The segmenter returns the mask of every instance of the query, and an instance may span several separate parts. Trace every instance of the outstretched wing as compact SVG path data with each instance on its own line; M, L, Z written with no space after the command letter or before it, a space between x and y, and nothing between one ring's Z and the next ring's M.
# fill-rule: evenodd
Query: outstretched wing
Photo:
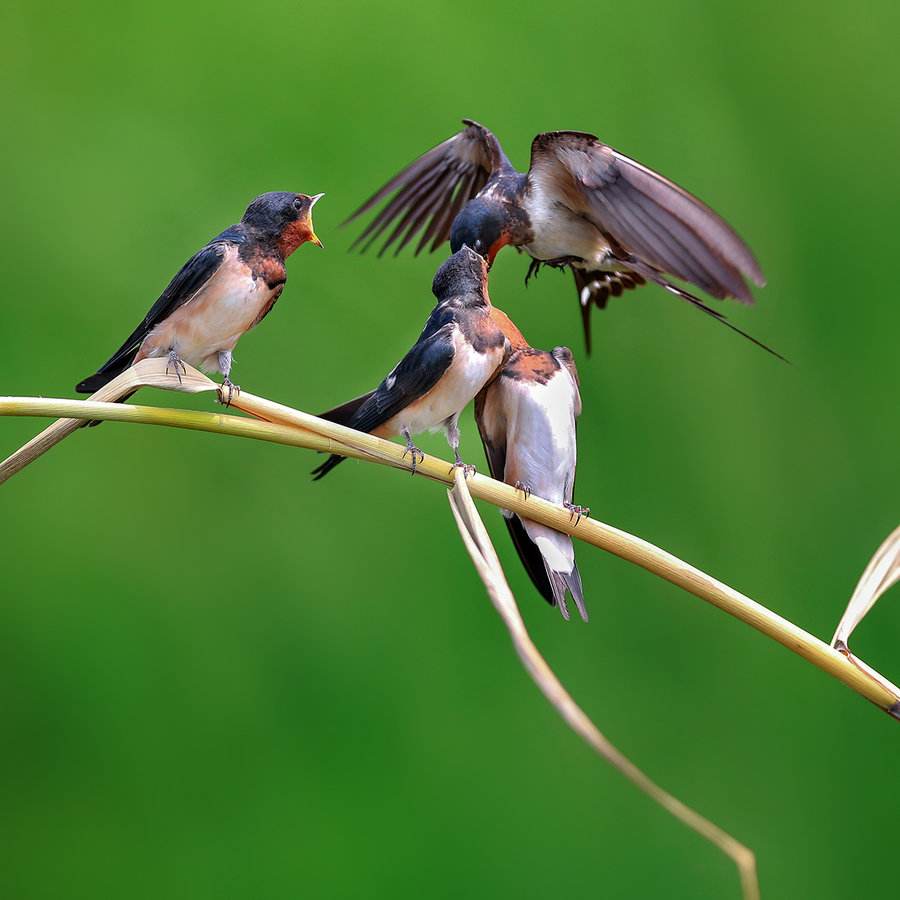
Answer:
M224 258L230 232L226 232L218 238L205 246L180 269L140 323L110 359L99 368L96 374L85 379L76 386L76 391L89 394L123 371L129 366L146 336L177 309L189 301L213 276L221 265Z
M492 174L504 166L506 158L495 136L487 129L472 120L464 119L465 129L427 152L392 178L350 216L345 222L352 221L386 198L392 197L354 242L353 247L363 241L363 253L391 224L395 225L379 252L379 256L399 240L394 255L399 253L419 231L424 230L415 251L417 256L431 239L431 252L448 240L453 220L464 204L477 195Z
M631 257L659 271L693 283L716 298L732 297L752 303L752 295L744 279L763 285L765 279L751 251L726 222L701 201L662 176L604 144L591 134L564 131L539 134L533 141L528 185L537 189L536 194L563 205L592 222L609 240L616 256Z

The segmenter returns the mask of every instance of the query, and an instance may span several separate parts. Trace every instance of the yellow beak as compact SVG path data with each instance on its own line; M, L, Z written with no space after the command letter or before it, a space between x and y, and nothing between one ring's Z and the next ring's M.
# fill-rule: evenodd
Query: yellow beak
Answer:
M324 193L318 193L320 194L310 196L310 211L309 215L310 229L311 234L309 240L318 247L324 249L324 245L312 229L312 217L311 215L312 209L315 205L324 195Z

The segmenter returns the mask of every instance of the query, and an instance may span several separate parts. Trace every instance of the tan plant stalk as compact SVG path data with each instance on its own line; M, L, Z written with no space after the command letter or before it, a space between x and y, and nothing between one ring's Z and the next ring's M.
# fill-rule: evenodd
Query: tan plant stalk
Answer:
M671 582L742 620L833 676L900 720L900 689L858 660L851 660L822 641L758 603L649 542L589 517L577 522L567 510L531 495L528 499L513 487L477 473L467 481L472 496L525 516L608 551ZM36 398L0 398L0 415L66 416L75 419L106 419L168 425L232 434L360 458L408 469L401 446L371 435L364 434L243 391L232 399L234 406L267 421L263 423L224 414L188 412L98 402ZM218 386L195 370L187 369L190 382L180 386L175 376L165 374L165 361L147 359L122 376L120 388L125 394L145 383L172 389L186 388L191 391L218 390ZM58 422L0 465L0 483L56 443L50 434ZM418 466L417 473L448 485L454 481L449 462L427 455Z
M546 698L556 709L572 730L581 737L604 759L654 801L687 826L717 847L732 859L738 868L745 900L758 900L760 895L754 853L726 832L657 785L606 738L572 698L533 643L488 534L469 492L463 472L456 470L454 484L448 491L450 506L466 548L494 606L507 628L516 651L523 665Z

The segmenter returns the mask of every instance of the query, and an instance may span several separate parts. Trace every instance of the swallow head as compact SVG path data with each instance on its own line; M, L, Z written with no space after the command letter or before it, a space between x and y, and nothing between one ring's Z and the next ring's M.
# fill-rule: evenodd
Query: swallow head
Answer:
M432 291L439 302L450 298L474 294L486 297L486 287L488 267L486 259L466 245L464 245L441 265L434 277Z
M319 247L324 246L315 233L312 221L312 209L323 194L311 195L288 192L268 192L254 199L245 212L241 221L276 244L283 257L287 257L304 243L310 242Z
M467 203L453 222L450 235L451 249L454 253L464 246L468 246L484 257L490 267L498 251L511 240L507 229L508 217L503 203L476 198Z

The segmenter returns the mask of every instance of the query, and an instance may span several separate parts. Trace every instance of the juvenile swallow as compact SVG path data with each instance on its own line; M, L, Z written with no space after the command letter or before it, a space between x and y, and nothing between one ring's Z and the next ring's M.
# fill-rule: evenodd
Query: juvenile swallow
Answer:
M460 458L458 420L461 412L496 372L509 350L509 342L492 317L492 308L487 289L487 263L481 255L464 246L438 268L432 287L437 303L413 347L375 390L323 414L322 418L382 437L403 436L406 442L406 452L411 458L413 475L424 454L413 443L413 435L443 428L455 456L455 465L470 469ZM341 456L332 455L312 473L319 479L345 459Z
M577 372L571 351L563 346L548 352L530 347L520 331L500 310L494 309L494 317L511 343L511 353L497 375L475 398L475 415L492 476L521 490L527 499L532 494L566 507L574 517L589 514L589 510L572 504L576 466L576 419L582 412ZM571 595L584 622L588 620L580 575L575 560L572 538L539 523L503 510L503 515L516 550L528 574L540 594L568 620L567 590Z
M166 357L174 375L180 378L186 364L224 375L223 388L230 399L237 387L231 383L232 353L239 338L262 320L269 313L282 292L287 278L285 260L306 241L323 246L313 229L312 208L324 194L310 195L287 192L266 192L249 204L240 222L220 233L185 263L144 318L115 353L96 373L77 384L76 391L91 394L141 359Z
M421 231L416 255L431 241L431 252L449 238L453 252L465 243L487 257L490 266L501 247L512 245L532 258L525 281L542 267L568 268L573 272L588 353L591 348L590 318L593 307L604 309L609 298L653 281L777 356L775 352L725 320L724 316L670 280L670 276L693 284L714 297L754 302L745 278L761 286L766 282L750 249L723 219L697 198L659 174L606 145L592 134L572 131L541 132L532 140L530 169L524 174L513 167L495 136L479 123L464 119L465 128L400 171L350 216L348 222L390 197L352 246L364 241L363 252L392 224L379 256L397 242L395 256Z

